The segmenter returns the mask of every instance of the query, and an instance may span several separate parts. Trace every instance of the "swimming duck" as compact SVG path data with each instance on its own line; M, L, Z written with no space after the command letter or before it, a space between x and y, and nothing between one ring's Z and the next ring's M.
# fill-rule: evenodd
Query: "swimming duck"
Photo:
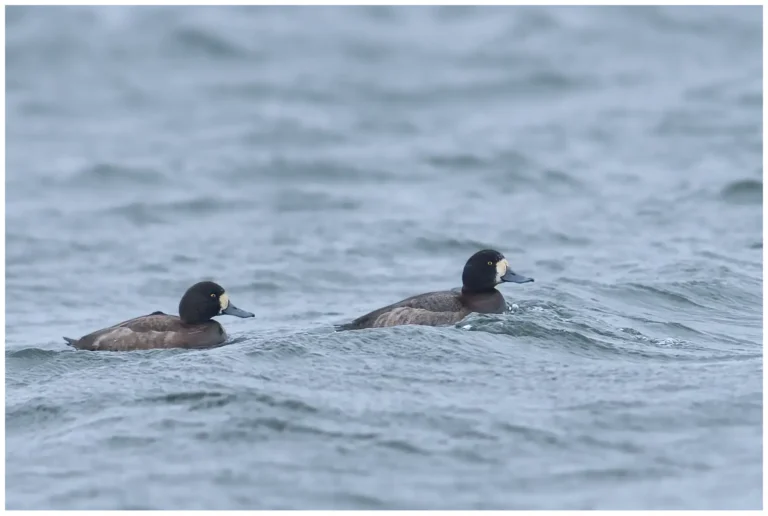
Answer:
M64 338L69 345L77 349L96 351L124 351L163 348L202 348L213 347L223 344L228 336L222 326L211 318L220 315L230 315L243 318L255 317L253 313L244 311L234 306L223 288L214 282L204 281L191 286L182 297L179 306L179 317L158 311L143 316L125 321L111 327L99 330L78 339Z
M404 325L425 325L434 326L455 324L472 312L483 313L502 313L507 308L503 295L494 287L503 282L522 283L533 282L533 279L517 274L510 269L507 259L498 251L487 249L478 252L469 258L464 268L462 278L463 285L461 289L426 293L410 297L397 303L381 308L358 318L350 323L339 326L339 330L347 330Z

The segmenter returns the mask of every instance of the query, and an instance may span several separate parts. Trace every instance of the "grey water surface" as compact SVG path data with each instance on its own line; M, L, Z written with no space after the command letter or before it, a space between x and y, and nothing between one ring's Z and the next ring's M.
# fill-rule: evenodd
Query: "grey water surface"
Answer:
M501 509L756 509L762 506L762 14L760 8L395 8L11 7L6 10L6 501L10 509L496 508ZM175 314L183 290L202 278L221 282L237 307L256 313L255 319L218 318L230 334L229 345L215 349L101 353L73 351L62 341L157 309ZM511 308L505 315L472 316L453 327L405 327L336 333L333 326L413 294L458 287L465 259L486 246L502 251L518 273L536 278L533 284L500 286Z

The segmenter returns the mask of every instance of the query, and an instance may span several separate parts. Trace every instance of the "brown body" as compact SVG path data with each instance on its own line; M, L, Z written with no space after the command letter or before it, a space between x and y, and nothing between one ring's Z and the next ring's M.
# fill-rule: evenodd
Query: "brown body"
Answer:
M501 293L494 289L488 292L470 293L457 289L450 291L441 291L422 294L407 298L397 303L376 310L340 327L343 330L348 330L406 325L421 325L438 326L455 324L471 313L503 313L506 308L506 303Z
M91 333L77 340L65 338L69 345L77 349L95 351L124 351L169 348L205 348L219 346L226 341L227 335L224 329L218 322L211 320L195 324L189 324L182 321L179 317L158 312L125 321L113 326Z

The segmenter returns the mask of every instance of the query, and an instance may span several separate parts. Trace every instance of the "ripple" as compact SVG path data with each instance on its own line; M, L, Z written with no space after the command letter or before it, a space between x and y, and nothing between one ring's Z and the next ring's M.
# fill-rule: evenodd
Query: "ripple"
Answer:
M59 406L43 403L30 402L22 405L7 408L6 413L6 425L9 430L15 430L34 427L49 423L59 423L73 420L73 416L68 416L65 409Z
M463 171L469 169L476 168L480 168L487 166L488 162L474 155L468 154L458 154L451 156L434 156L428 158L428 162L438 167L461 170Z
M116 163L99 163L82 169L73 175L65 176L64 185L74 187L92 189L109 189L117 187L162 185L167 183L167 179L164 174L157 170L149 168L128 166Z
M266 429L280 433L291 433L317 435L327 438L341 438L347 440L371 440L379 435L374 432L358 432L346 430L332 430L323 428L319 425L307 424L287 419L282 417L275 416L273 417L256 417L240 418L232 421L229 426L233 428L232 433L233 436L238 434L244 437L250 437L251 431L259 429ZM215 438L215 433L210 436Z
M431 452L405 440L393 439L378 440L376 445L392 450L402 452L413 455L420 455L424 456L431 455Z
M56 351L33 348L24 348L24 349L12 351L6 351L6 359L10 358L31 359L49 359L57 357L63 352L68 352L72 350L66 349L60 351Z
M250 346L250 350L244 354L248 357L263 359L267 357L277 360L286 357L293 357L305 355L309 353L307 346L293 340L275 339Z
M691 306L699 308L706 308L705 306L697 302L696 302L684 295L679 293L673 292L664 288L656 287L648 285L636 283L629 283L625 286L641 291L648 292L660 298L671 301L675 304L681 306Z
M290 158L276 157L265 162L259 168L259 174L280 183L290 183L293 188L297 180L306 180L311 178L315 184L348 184L352 182L377 182L393 180L395 176L389 171L378 168L365 167L359 164L342 162L335 160L314 158L310 157L294 156ZM233 179L246 177L250 180L253 176L253 168L249 167L230 171Z
M176 404L180 403L184 404L189 401L198 401L208 399L221 399L230 396L230 394L213 391L193 391L191 392L184 392L164 394L165 395L147 397L139 401L143 401L151 403L172 404Z
M481 242L477 240L467 239L461 239L435 235L433 236L419 236L412 240L412 246L420 250L431 252L445 252L460 251L468 253L473 253L480 249L491 247L486 243Z
M227 393L215 391L189 391L146 397L137 401L140 403L178 405L184 405L191 411L204 410L226 406L232 403L253 403L266 406L281 408L300 413L317 413L317 408L298 399L280 398L264 393L250 392Z
M149 445L153 444L159 441L159 439L155 437L147 436L123 435L114 435L107 438L105 444L110 447L119 449L124 448L138 448L142 449Z
M311 192L292 190L293 191L279 193L275 198L273 202L273 206L276 212L315 212L319 210L325 211L332 210L341 210L346 211L357 210L362 204L358 201L348 198L339 198L329 194L321 192Z
M495 427L504 432L510 433L522 439L548 446L554 446L558 448L566 449L570 447L570 442L553 432L529 426L516 424L505 422L497 422Z
M126 219L140 227L151 225L168 223L180 215L201 215L225 213L230 213L251 206L246 200L205 197L167 202L136 201L107 209L104 213L117 215Z
M195 27L185 27L176 29L172 31L171 47L175 52L185 56L199 56L210 57L220 59L224 58L237 59L247 57L252 57L245 49L228 40L224 34L218 34Z
M745 179L732 182L722 188L720 195L723 200L729 203L736 204L762 204L763 185L762 181L750 179Z

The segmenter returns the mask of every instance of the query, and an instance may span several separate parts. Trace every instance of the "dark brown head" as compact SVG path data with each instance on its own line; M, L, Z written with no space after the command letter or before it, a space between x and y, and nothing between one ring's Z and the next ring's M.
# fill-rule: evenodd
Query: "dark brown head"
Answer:
M495 286L503 282L523 283L535 281L531 278L525 277L517 274L510 269L507 259L500 252L493 250L483 250L474 254L467 262L464 268L462 278L464 292L484 292L494 290Z
M205 281L196 284L189 288L183 296L179 305L179 315L183 322L190 324L198 324L209 320L218 315L231 315L243 318L254 317L254 314L239 309L230 302L227 294L221 286L213 282Z

